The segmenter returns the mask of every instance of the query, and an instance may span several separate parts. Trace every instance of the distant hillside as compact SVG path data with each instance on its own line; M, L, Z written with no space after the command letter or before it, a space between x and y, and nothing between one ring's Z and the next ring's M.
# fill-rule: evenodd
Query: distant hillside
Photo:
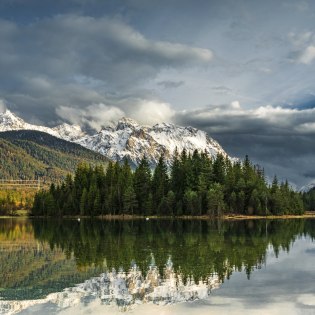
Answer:
M310 188L309 190L303 193L303 197L304 205L306 211L315 211L315 189L314 184L313 184L309 186Z
M102 155L87 149L77 144L60 139L43 132L28 130L21 130L19 131L9 131L0 133L0 178L9 179L35 179L39 177L45 180L58 180L64 178L66 174L74 172L77 166L82 160L92 164L106 164L109 160Z
M157 124L151 127L138 124L137 122L129 118L123 117L114 125L106 126L101 130L95 134L87 134L77 125L70 125L66 123L52 128L28 123L13 113L9 110L0 113L0 132L23 130L44 132L61 139L79 144L86 148L102 154L112 160L121 162L127 159L133 167L137 167L145 154L151 167L155 167L158 163L159 158L163 155L166 161L167 166L171 166L175 152L181 152L185 150L187 154L192 154L196 150L199 152L205 152L209 157L214 158L219 154L228 157L228 155L217 141L212 138L205 132L192 127L185 127L174 125L170 123L163 123Z

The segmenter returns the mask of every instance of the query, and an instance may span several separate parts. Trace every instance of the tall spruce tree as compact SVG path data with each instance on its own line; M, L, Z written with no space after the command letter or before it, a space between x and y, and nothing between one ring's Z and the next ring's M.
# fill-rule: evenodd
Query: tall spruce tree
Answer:
M135 191L138 203L136 211L139 215L141 213L146 215L150 215L152 210L152 204L151 183L151 172L149 164L147 158L144 156L140 162L138 167L135 171L134 176L134 191Z
M165 162L164 155L162 155L159 159L158 163L154 171L152 181L152 189L153 213L158 215L163 214L167 214L167 209L164 202L169 189L169 179L167 166Z

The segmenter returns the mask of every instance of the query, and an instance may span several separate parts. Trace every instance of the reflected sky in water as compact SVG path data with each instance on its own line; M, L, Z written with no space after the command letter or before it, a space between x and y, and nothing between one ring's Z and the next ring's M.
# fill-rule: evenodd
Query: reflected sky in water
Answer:
M70 263L73 272L84 273L85 280L77 283L70 289L65 289L51 293L41 299L18 301L2 301L2 313L9 313L8 304L14 314L121 314L125 312L129 314L247 314L315 314L315 258L314 221L293 221L289 224L282 222L268 222L267 230L262 229L263 223L225 223L206 225L202 223L201 229L194 224L188 224L182 231L182 240L189 240L189 243L182 242L173 233L165 238L163 242L153 244L164 247L165 259L162 265L157 265L151 241L145 241L147 248L151 250L150 259L144 271L135 265L126 273L118 268L114 272L109 265L101 276L89 276L86 269L82 270L81 262L72 255L59 258L66 264ZM238 261L232 254L239 255L243 264L243 268L220 268L214 263L218 257L208 257L209 261L199 264L206 270L210 264L213 272L205 275L202 282L185 273L190 267L185 254L192 254L190 244L195 246L195 252L200 253L202 247L215 256L222 256L220 261L228 265ZM186 246L180 250L183 269L175 265L169 255L170 249L176 259L177 254L171 244ZM124 226L125 231L117 234L117 229L110 230L109 225L105 225L105 230L124 243L124 234L131 235L130 226ZM4 230L2 225L0 244L3 250L6 241L12 247L12 241L4 240ZM150 230L162 239L165 231L159 234L154 222ZM36 245L47 246L49 240L39 239L37 234ZM43 252L60 250L60 243L58 249L51 243ZM251 259L244 260L244 252L237 250L241 245ZM87 243L92 240L81 230L81 235ZM216 242L209 244L209 232ZM250 261L252 262L250 275L246 270ZM264 255L256 248L262 248L264 244ZM118 252L110 251L119 260ZM224 279L219 276L223 269L225 273ZM127 250L126 244L118 250ZM72 268L77 261L76 271ZM100 251L101 256L107 251ZM137 237L145 237L140 233ZM56 258L50 258L52 263ZM31 228L37 230L36 226Z

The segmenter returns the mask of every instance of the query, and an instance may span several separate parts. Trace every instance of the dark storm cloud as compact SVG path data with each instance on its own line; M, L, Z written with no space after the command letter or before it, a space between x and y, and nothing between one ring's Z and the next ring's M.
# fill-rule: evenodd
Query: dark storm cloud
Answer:
M215 86L211 88L215 93L228 93L232 92L232 89L229 88L225 86Z
M67 105L80 109L95 103L106 103L112 93L126 97L121 91L127 91L130 87L134 88L141 83L154 78L159 71L164 68L178 68L208 64L212 59L211 50L192 47L178 43L152 40L148 39L119 19L97 18L75 15L60 15L50 18L46 18L25 26L21 26L5 20L0 20L0 38L1 42L0 61L0 71L4 74L1 78L0 92L2 97L13 104L18 104L21 111L29 115L35 112L44 122L51 121L51 111L45 109ZM40 113L35 108L41 108Z
M179 87L185 84L184 81L178 81L164 80L166 81L161 81L157 83L160 87L161 86L166 89L171 89Z
M315 133L315 109L307 109L299 110L291 108L271 107L272 106L261 107L257 109L242 109L236 101L234 104L222 106L213 106L203 109L192 111L187 111L176 115L176 119L179 124L190 125L206 131L223 145L231 156L244 157L247 153L254 162L264 166L267 174L271 178L275 173L283 180L287 179L292 183L301 186L314 177L315 145L314 139Z
M237 100L228 105L210 106L195 110L179 112L176 117L177 122L185 124L191 123L202 128L208 128L209 132L213 133L244 134L259 135L263 134L270 135L294 135L315 134L315 108L300 110L293 108L288 108L269 106L262 106L252 109L243 109Z
M192 125L207 131L221 142L224 147L230 154L242 157L248 152L255 161L263 164L271 176L275 172L299 184L311 180L311 172L315 149L312 143L315 127L314 103L311 97L315 95L314 80L315 61L314 2L289 0L281 1L223 0L163 0L159 1L141 0L66 0L0 0L0 109L4 108L4 104L30 122L54 125L59 122L66 121L97 129L122 115L129 116L147 124L159 121L173 121L185 125ZM205 107L208 103L233 105Z

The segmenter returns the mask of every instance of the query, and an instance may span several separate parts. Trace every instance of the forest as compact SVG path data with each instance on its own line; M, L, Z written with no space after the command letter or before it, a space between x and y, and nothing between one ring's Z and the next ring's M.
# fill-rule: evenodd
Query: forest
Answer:
M307 192L306 191L303 195L303 199L304 207L306 211L315 211L315 189L313 188Z
M31 208L33 204L34 196L36 192L34 189L25 189L21 190L5 189L0 189L0 215L8 215L12 216L16 215L18 210L24 210L29 209Z
M263 169L251 162L247 155L243 161L233 162L220 154L214 159L209 158L206 154L196 151L192 154L188 154L185 150L179 154L176 151L170 169L166 164L162 155L155 169L151 171L147 158L143 157L137 168L133 171L127 161L122 164L109 162L105 172L102 166L93 166L83 163L79 165L73 177L69 174L61 184L52 184L49 190L41 190L36 194L31 212L32 216L55 216L76 215L85 216L118 215L169 216L221 216L225 214L268 215L304 214L302 195L294 191L287 182L279 182L275 176L270 186L266 181Z
M40 178L41 182L56 182L64 179L68 173L74 173L78 165L82 160L93 165L99 164L106 165L107 158L98 153L94 152L76 144L56 138L48 134L42 132L29 130L21 131L9 131L0 133L0 174L2 179L26 179L31 180Z

